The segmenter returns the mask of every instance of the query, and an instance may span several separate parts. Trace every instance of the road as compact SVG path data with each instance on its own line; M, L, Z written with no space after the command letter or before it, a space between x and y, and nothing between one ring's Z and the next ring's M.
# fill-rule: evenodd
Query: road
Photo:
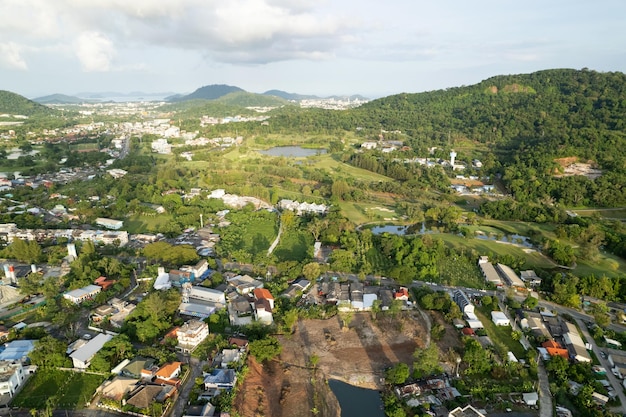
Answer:
M603 367L607 370L606 377L617 394L622 406L613 409L613 411L622 414L626 413L626 396L624 393L620 380L610 371L611 367L607 359L606 359L600 355L600 351L594 340L589 333L586 324L580 319L576 317L576 322L585 340L591 345L592 349L601 365Z
M539 399L540 401L540 417L553 417L553 403L549 385L549 381L547 373L542 359L539 359L538 364Z
M182 387L180 387L180 392L170 417L181 417L184 413L185 408L189 400L190 393L194 386L196 378L201 377L203 368L207 363L203 361L200 361L196 358L190 356L189 362L191 374L190 374Z

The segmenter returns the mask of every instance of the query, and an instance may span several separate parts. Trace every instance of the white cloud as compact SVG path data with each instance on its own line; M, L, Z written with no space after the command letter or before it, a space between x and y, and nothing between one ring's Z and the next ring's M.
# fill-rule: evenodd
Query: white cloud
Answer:
M10 69L27 70L28 68L27 64L21 55L21 47L13 42L7 42L5 43L0 43L0 63L1 65Z
M98 32L89 31L81 33L76 40L74 44L76 56L77 56L83 69L88 72L102 72L111 70L111 62L116 53L113 43L105 36Z

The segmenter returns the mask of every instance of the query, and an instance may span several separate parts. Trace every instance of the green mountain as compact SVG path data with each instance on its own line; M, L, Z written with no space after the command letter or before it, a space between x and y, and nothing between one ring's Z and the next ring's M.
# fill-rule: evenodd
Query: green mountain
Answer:
M61 94L54 94L45 96L32 99L34 101L41 104L70 104L93 103L100 102L100 100L94 99L88 99L72 96Z
M436 147L444 159L453 148L458 154L457 160L469 162L476 157L484 162L483 173L500 176L507 190L519 201L548 201L570 206L626 206L626 75L619 72L603 73L589 70L553 69L528 74L495 76L474 85L414 94L404 93L378 99L351 110L340 112L319 110L314 112L282 111L272 118L272 126L330 133L358 130L364 138L377 139L382 130L399 133L385 135L402 141L413 149L415 155L428 156L428 148ZM560 176L567 161L586 162L603 173L599 178L593 179L582 175ZM369 160L358 162L363 165L377 165Z
M223 96L216 100L218 102L227 105L245 107L275 107L290 104L287 100L277 97L240 91L227 94L228 95Z
M210 100L214 100L224 96L230 93L237 92L243 92L244 90L238 87L226 85L210 85L199 88L192 93L187 95L181 96L172 96L168 99L173 102L178 102L199 99Z
M0 114L8 113L7 114L31 116L47 116L56 113L56 111L43 105L30 100L18 94L3 90L0 90Z
M270 90L263 93L263 95L272 96L278 97L287 100L292 100L299 101L305 99L316 99L320 97L313 95L303 95L294 93L290 93L280 90Z

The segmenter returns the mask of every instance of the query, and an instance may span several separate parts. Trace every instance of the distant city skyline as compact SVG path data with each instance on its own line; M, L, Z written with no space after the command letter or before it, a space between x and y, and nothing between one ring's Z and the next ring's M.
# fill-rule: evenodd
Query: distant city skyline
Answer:
M525 73L554 68L568 68L626 72L626 38L623 34L626 6L624 0L601 0L591 3L580 0L566 0L511 2L496 0L456 1L390 0L382 3L375 0L167 0L5 0L0 3L0 88L32 98L57 93L72 95L86 91L189 93L204 85L229 84L257 94L275 88L291 93L325 96L358 94L371 98L406 92L411 93L474 84L494 75Z

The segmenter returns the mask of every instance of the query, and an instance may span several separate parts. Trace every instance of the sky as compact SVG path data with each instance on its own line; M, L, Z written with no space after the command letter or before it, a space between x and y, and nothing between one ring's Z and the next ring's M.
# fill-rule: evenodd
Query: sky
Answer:
M204 85L229 84L256 93L277 89L293 93L326 96L336 94L359 94L372 98L405 92L411 93L473 84L495 75L524 73L553 68L570 68L626 72L626 0L517 0L103 0L0 0L0 88L32 98L53 93L71 94L108 91L129 93L134 91L188 93Z

